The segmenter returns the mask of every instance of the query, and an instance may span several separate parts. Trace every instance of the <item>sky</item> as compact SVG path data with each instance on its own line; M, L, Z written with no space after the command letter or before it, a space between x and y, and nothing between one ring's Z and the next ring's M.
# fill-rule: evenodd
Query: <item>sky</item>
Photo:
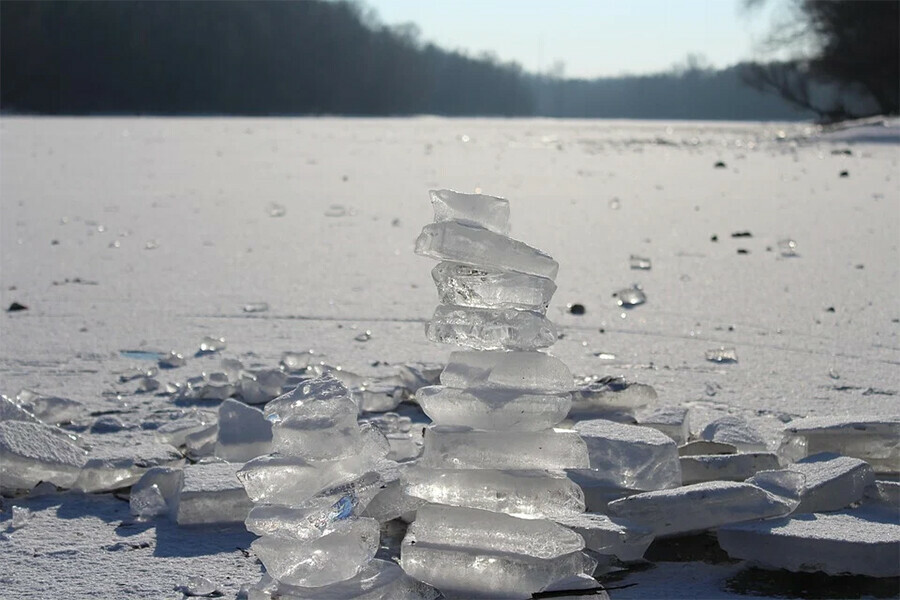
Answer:
M557 60L565 64L564 76L587 78L628 74L656 73L684 63L688 54L703 55L710 66L722 68L753 57L755 45L762 40L769 28L773 14L784 9L786 0L769 0L761 10L746 11L741 0L364 0L364 5L374 9L382 23L391 25L413 22L420 28L422 40L453 50L463 49L474 55L484 51L491 51L504 61L515 61L531 72L547 72Z

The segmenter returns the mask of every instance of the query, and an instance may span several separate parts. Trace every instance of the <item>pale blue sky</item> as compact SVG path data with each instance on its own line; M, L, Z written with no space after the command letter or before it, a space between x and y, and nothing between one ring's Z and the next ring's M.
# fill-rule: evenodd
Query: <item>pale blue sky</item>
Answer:
M421 38L449 49L466 49L472 54L490 50L503 60L514 60L530 71L545 71L558 59L565 63L565 75L571 77L595 77L626 73L639 74L663 71L684 60L689 53L703 54L713 66L722 67L753 57L754 47L768 30L773 11L783 10L786 0L770 0L764 10L747 13L739 0L364 0L365 5L374 9L384 24L416 23L421 30Z

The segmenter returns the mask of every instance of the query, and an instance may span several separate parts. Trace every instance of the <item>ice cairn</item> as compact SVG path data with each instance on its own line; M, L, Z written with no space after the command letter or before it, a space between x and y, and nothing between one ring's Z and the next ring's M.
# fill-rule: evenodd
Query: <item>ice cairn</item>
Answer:
M396 479L398 464L385 458L391 449L385 436L371 424L358 425L358 403L341 382L329 374L304 382L266 405L265 415L272 424L272 453L249 460L237 474L254 504L245 522L248 530L260 536L251 547L267 570L261 581L250 588L249 599L365 599L432 600L437 594L431 588L409 578L395 563L374 558L380 544L380 522L361 513L389 480Z
M586 542L579 534L555 522L554 518L584 512L583 492L567 478L564 470L589 467L588 447L579 435L571 430L553 429L565 418L571 406L572 374L563 362L540 351L557 341L556 329L545 316L555 285L558 263L542 252L509 237L509 201L480 194L471 195L442 190L430 192L436 221L426 226L416 242L415 253L441 261L432 272L441 302L425 330L431 341L456 344L469 350L453 352L438 385L419 388L415 398L433 422L427 429L422 458L400 477L405 493L428 501L420 508L401 545L401 565L408 574L437 588L448 598L528 598L540 590L597 587L591 576L597 563L583 551Z

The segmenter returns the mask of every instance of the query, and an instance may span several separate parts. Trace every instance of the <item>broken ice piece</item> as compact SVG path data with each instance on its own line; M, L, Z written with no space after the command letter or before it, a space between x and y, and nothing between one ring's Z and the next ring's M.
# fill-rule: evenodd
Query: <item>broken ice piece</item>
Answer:
M246 304L243 307L243 312L248 313L254 313L265 312L269 310L269 304L265 302L256 302L252 303Z
M545 314L557 286L551 279L507 270L449 262L441 262L432 269L432 277L435 283L441 304L489 308L514 308L533 311Z
M199 576L190 576L187 581L176 588L176 590L181 592L188 597L196 597L211 596L218 592L217 586L205 577Z
M132 514L142 517L142 512L147 512L144 517L154 516L158 514L168 514L175 504L177 496L183 484L184 475L182 467L159 466L148 469L131 488L130 495L130 506ZM166 506L164 512L155 512L162 509L162 505ZM151 492L149 488L156 488Z
M185 467L183 484L172 508L178 525L195 525L220 523L234 523L243 522L252 506L243 486L236 476L236 469L241 466L223 462L215 463L199 463Z
M354 518L333 522L320 537L299 545L295 540L265 536L254 541L251 547L270 575L282 582L290 585L319 587L345 580L357 575L362 567L373 558L378 548L380 532L378 520L369 518Z
M573 378L567 366L557 358L540 352L470 351L451 352L449 362L440 375L441 385L460 389L477 388L508 388L533 392L569 392L573 386Z
M712 481L743 481L761 471L778 469L780 465L776 454L765 452L755 452L737 454L681 456L680 461L684 485Z
M0 425L0 489L3 493L29 490L42 481L49 481L63 488L70 488L76 479L86 459L86 454L83 450L57 434L55 428L38 423L31 423L23 421L2 421Z
M831 453L821 453L803 459L787 467L792 471L800 472L805 478L805 486L801 494L800 503L794 513L823 512L843 509L862 499L866 489L874 483L875 479L873 470L865 461Z
M555 426L565 418L571 405L571 394L530 394L517 390L489 389L481 390L475 389L463 390L441 386L430 386L419 389L416 398L423 411L438 425L467 427L473 429L491 431L539 431Z
M646 406L656 401L658 395L652 386L644 384L629 382L620 377L603 377L576 389L573 395L573 405L569 416L574 420L582 420L601 417L606 414L619 412L631 414L635 410Z
M398 367L398 374L403 385L412 395L420 388L429 385L434 385L438 383L443 369L442 365L435 364L415 363L408 363Z
M385 412L394 410L403 401L406 391L400 384L399 379L389 378L382 381L377 381L352 390L353 397L357 399L360 411L367 412Z
M577 533L584 539L586 548L598 554L615 557L624 562L640 561L654 538L650 530L622 521L615 521L606 515L585 513L568 515L556 518L554 520Z
M10 523L10 527L14 530L24 527L30 519L32 515L31 510L26 507L16 506L12 506L12 515Z
M45 424L56 425L71 422L83 414L85 406L80 402L67 398L55 396L45 396L29 390L23 389L17 395L17 402L20 407L28 411Z
M554 523L540 520L525 520L485 511L427 505L419 509L416 520L410 527L402 544L401 565L408 574L436 587L449 597L482 598L527 598L558 580L579 573L591 572L596 563L579 550L585 544L580 536ZM570 547L577 550L566 552Z
M707 440L695 440L679 447L679 456L716 455L724 455L737 453L737 449L734 445L721 442L715 442Z
M408 494L435 503L494 511L527 518L552 517L570 513L581 513L585 508L584 496L578 486L560 472L541 470L523 470L509 471L485 469L478 470L434 469L417 466L406 470L401 477L401 484Z
M798 256L797 251L797 244L795 240L787 238L783 239L780 239L777 243L779 250L781 256L786 258L790 257L794 257Z
M215 427L215 418L214 413L203 411L196 411L162 425L156 429L155 436L159 442L169 444L175 447L181 447L185 445L188 436L203 431L208 430L210 426Z
M639 421L640 425L656 429L673 439L678 444L684 444L690 436L690 429L689 412L688 408L680 407L660 407L644 415Z
M744 418L737 415L726 415L707 424L700 434L701 439L730 444L736 447L740 452L765 452L767 448L766 441L759 431Z
M480 194L467 194L443 189L429 191L434 212L434 219L436 223L448 221L454 221L483 228L505 236L509 233L509 203L506 199Z
M239 462L243 463L257 456L270 453L272 449L272 424L266 418L262 411L232 399L226 399L218 408L218 428L216 444L214 452L216 456L230 462Z
M416 510L425 503L424 499L408 494L399 479L388 483L368 502L362 516L374 518L380 522L385 523L398 518L410 521L414 520Z
M132 490L129 500L130 508L130 512L137 517L144 520L159 516L165 515L169 513L169 506L162 494L158 485L153 484L138 491Z
M557 334L555 326L543 316L535 312L510 309L490 309L440 305L435 311L433 318L426 325L426 335L428 339L435 342L455 344L479 350L521 350L526 351L549 347L556 342Z
M84 492L103 492L128 487L137 482L148 468L158 466L179 466L183 461L182 455L171 445L153 442L143 443L132 441L126 444L93 448L83 466L73 487Z
M784 436L778 453L790 461L795 462L807 456L824 452L831 452L860 459L869 463L876 473L896 473L900 468L900 416L885 417L808 417L791 421L784 430Z
M738 362L735 348L720 347L720 348L711 349L706 351L705 356L707 361L719 363L734 363Z
M630 268L634 270L651 270L651 259L642 257L632 254L629 259Z
M352 493L341 497L337 502L332 502L330 498L314 498L300 507L269 505L257 505L250 512L245 522L248 530L260 536L270 536L307 542L318 538L337 521L353 517L358 507L358 498Z
M449 221L426 225L416 241L415 250L417 254L440 260L463 263L514 271L547 278L552 280L556 277L559 267L558 263L546 254L524 243L481 228Z
M424 453L419 462L420 466L437 468L478 469L547 469L588 468L589 462L587 446L580 436L569 430L548 430L537 432L518 432L514 431L486 432L459 430L450 428L432 427L426 431Z
M312 356L312 350L305 352L295 352L289 351L282 353L280 363L287 371L303 371L308 366Z
M625 288L613 293L612 295L616 300L617 306L624 308L632 308L644 304L647 300L646 296L642 289L636 285L631 288Z
M793 504L752 484L740 482L721 482L717 481L689 485L677 488L647 492L630 496L611 502L608 507L609 514L651 529L656 537L672 536L689 532L711 529L734 523L787 515L793 508Z
M577 422L574 429L586 443L590 459L590 468L606 476L611 483L624 488L650 490L675 487L681 484L681 475L676 444L672 439L656 429L598 419Z
M4 395L0 395L0 421L22 421L34 423L40 423L39 419L28 410L18 405L11 399Z
M878 507L861 507L840 512L803 514L785 518L732 525L720 528L717 535L720 546L733 558L748 560L770 568L794 571L819 571L832 575L862 575L872 577L900 577L900 522L897 511Z
M183 355L173 350L165 356L159 359L158 364L160 368L171 369L180 367L186 365L186 360Z
M606 473L590 469L567 469L566 472L569 479L581 489L583 495L586 510L591 513L606 514L609 502L642 492L641 491L623 487L610 481Z
M205 336L201 341L199 345L199 353L203 354L208 353L214 353L226 349L227 345L224 338L217 338L209 336Z

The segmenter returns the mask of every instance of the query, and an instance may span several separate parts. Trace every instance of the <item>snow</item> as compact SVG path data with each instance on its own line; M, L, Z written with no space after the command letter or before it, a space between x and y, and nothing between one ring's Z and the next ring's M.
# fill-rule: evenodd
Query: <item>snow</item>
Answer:
M151 365L174 348L187 364L155 375L163 386L218 369L222 358L238 358L253 369L273 368L289 350L367 376L392 374L394 364L447 362L448 348L428 342L421 332L436 302L427 263L411 252L420 227L432 218L426 190L444 188L500 195L512 201L512 236L550 254L561 265L548 315L564 336L551 350L578 375L620 375L654 386L662 404L690 406L692 428L733 413L747 419L767 440L792 418L890 417L895 413L900 357L898 153L896 120L871 132L847 130L823 135L806 124L457 119L306 119L4 118L0 121L0 305L26 305L29 309L0 315L0 392L12 398L21 388L82 403L75 427L88 427L103 413L115 415L129 430L81 434L110 446L131 438L154 442L154 430L140 427L193 409L152 392L138 393L139 380L119 382L119 373ZM175 588L190 576L206 577L229 597L261 573L254 558L243 555L252 537L242 530L211 528L200 536L164 519L138 525L114 496L65 494L14 500L33 511L27 526L7 534L0 563L5 593L17 598L106 596L181 598ZM722 584L743 566L661 563L658 568L626 576L614 597L727 597ZM638 282L648 302L623 313L611 293ZM193 356L206 336L227 339L227 348L211 355ZM706 362L707 349L736 348L739 363ZM652 260L652 270L631 270L632 253ZM782 257L778 241L796 240L796 256ZM267 302L267 312L244 312L245 305ZM565 305L578 302L586 308L583 315L569 314ZM273 201L287 209L278 218L269 215ZM368 329L373 335L363 343L353 339ZM750 238L730 238L737 231L752 231Z

